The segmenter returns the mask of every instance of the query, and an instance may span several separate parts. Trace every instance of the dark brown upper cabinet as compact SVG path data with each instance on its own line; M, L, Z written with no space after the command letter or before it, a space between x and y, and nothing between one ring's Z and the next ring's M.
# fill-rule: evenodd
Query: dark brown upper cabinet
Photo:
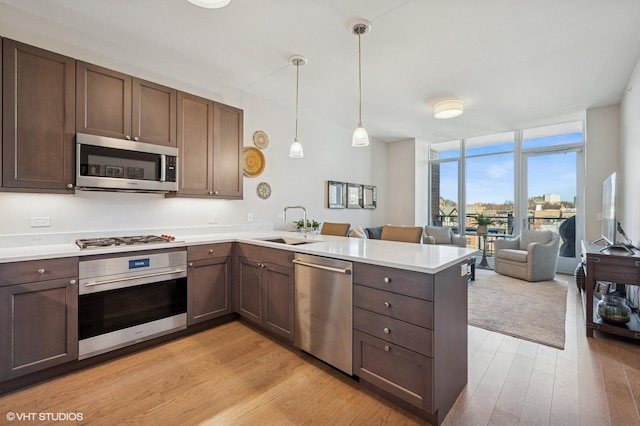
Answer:
M243 111L239 109L214 102L188 93L178 92L178 116L179 181L179 189L175 196L218 198L231 199L241 199L243 194L242 153Z
M4 38L2 42L2 106L2 190L28 192L73 192L74 184L75 86L75 59Z
M77 61L77 85L76 92L78 111L76 124L78 132L131 140L166 146L176 147L176 105L177 93L174 89L85 62Z

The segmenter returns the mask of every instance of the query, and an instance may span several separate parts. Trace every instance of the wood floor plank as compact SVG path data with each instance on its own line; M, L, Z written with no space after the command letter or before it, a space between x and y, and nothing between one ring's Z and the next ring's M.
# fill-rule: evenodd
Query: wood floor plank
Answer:
M14 392L0 396L0 424L7 412L81 412L85 418L81 423L95 425L130 424L143 425L342 425L417 425L425 422L372 393L355 380L300 351L285 346L241 322L234 322L169 342ZM592 339L586 337L581 298L575 285L568 288L565 350L560 350L473 327L468 328L468 383L444 420L443 426L516 425L640 425L640 344L597 332Z

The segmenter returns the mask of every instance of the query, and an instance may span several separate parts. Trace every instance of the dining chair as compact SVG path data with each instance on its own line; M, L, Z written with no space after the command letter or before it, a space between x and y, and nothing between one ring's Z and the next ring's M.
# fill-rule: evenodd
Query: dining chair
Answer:
M350 223L339 223L323 222L320 234L323 235L347 236L350 228Z
M420 243L422 239L423 231L423 227L408 227L402 226L384 225L382 231L381 236L381 240L397 241L401 242Z

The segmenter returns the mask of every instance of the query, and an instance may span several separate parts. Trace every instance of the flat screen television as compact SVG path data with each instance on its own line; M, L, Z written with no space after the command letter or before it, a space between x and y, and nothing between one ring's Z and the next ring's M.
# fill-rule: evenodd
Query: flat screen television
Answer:
M620 248L632 253L630 241L626 240L629 244L619 243L616 236L619 231L625 236L622 230L617 217L617 194L617 175L615 171L603 181L602 219L602 226L601 239L597 241L605 240L606 246L600 251L610 248Z
M614 172L603 181L602 217L602 229L601 238L609 245L615 245L617 242L617 226L616 203L616 173Z

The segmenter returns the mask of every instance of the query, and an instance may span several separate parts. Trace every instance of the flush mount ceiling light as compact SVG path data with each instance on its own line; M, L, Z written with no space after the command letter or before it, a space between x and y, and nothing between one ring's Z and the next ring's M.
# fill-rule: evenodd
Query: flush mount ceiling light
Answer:
M437 103L433 106L434 110L434 114L435 118L442 119L454 118L463 114L463 107L464 103L460 100L448 100Z
M369 146L369 138L366 129L363 127L361 115L362 105L361 60L361 35L362 35L371 30L371 23L366 20L359 20L352 26L352 33L358 36L358 70L359 92L359 115L357 128L354 131L352 139L352 146L357 147Z
M187 0L191 3L197 6L205 8L209 8L213 9L220 8L227 6L230 2L232 0Z
M295 137L293 142L290 147L289 156L292 158L300 158L304 157L303 148L301 144L298 139L298 111L299 77L299 67L307 63L307 59L303 57L298 55L294 55L289 58L289 62L296 66L296 101L295 106L296 110L295 133Z

